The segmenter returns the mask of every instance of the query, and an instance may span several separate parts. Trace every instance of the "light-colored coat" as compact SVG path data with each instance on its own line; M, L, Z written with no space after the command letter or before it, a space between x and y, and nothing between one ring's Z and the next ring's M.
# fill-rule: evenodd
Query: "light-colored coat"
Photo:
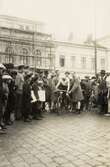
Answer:
M75 102L77 102L83 100L83 96L81 88L79 79L77 78L75 78L72 84L72 87L70 91L71 91L71 96L72 94L71 98L72 96L72 101Z

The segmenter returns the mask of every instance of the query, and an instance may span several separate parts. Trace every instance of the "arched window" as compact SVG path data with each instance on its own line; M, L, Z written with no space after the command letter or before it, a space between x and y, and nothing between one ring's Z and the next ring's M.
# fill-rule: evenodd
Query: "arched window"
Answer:
M9 47L6 47L5 53L6 51L5 62L8 63L13 63L14 59L13 57L14 51L14 50L11 46L7 46Z
M29 63L28 59L29 57L28 58L29 53L27 48L22 48L20 52L21 56L20 54L20 60L21 64L23 64L28 65Z
M13 54L14 52L13 48L9 46L9 47L6 48L5 52L9 54Z
M22 48L20 53L22 54L20 55L28 55L28 49L24 48Z
M42 64L41 51L38 49L36 49L34 53L35 55L35 63L37 67L41 67L42 65Z

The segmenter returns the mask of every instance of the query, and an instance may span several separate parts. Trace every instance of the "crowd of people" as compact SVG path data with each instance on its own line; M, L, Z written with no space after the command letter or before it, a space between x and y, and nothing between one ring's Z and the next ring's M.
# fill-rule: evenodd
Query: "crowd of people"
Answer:
M79 114L83 111L91 111L91 108L97 108L99 114L107 116L109 115L109 101L110 93L109 95L110 83L110 79L109 74L104 71L106 70L101 70L101 72L95 76L92 77L86 76L82 79L78 77L75 73L69 73L68 71L61 75L59 70L46 72L35 71L37 70L32 71L29 67L23 65L19 65L16 69L13 64L0 64L0 133L6 133L7 126L9 126L13 124L15 120L22 120L25 122L30 122L34 119L35 120L41 120L44 118L43 114L46 110L51 113L56 113L56 105L58 98L59 94L58 92L64 90L64 100L68 96L66 105L68 105L67 111Z

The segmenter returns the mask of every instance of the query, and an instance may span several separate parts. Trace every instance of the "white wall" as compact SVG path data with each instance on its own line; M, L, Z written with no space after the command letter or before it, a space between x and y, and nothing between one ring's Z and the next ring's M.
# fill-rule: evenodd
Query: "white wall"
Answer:
M92 69L92 66L91 59L95 57L95 51L94 47L88 47L84 45L73 45L66 43L64 43L66 44L59 42L57 44L55 56L56 56L55 63L55 68L61 71L70 71L75 72L79 75L82 76L89 75L93 76L95 72L96 71ZM110 69L110 61L108 57L109 54L109 58L110 56L110 52L108 53L109 52L105 49L102 48L98 49L97 50L97 65L98 73L101 69L101 58L104 58L105 60L105 70L109 71ZM60 60L60 55L64 55L65 57L65 67L60 67L59 58ZM82 70L81 61L81 57L86 57L86 67L85 69L83 68ZM73 68L71 65L71 56L75 56L76 58L75 62L75 66Z

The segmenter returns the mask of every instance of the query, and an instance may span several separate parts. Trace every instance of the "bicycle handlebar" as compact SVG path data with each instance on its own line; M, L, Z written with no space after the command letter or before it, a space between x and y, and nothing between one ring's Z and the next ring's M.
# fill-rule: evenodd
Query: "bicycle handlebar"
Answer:
M64 90L58 90L60 89L53 91L55 92L65 92L66 93L68 91Z

